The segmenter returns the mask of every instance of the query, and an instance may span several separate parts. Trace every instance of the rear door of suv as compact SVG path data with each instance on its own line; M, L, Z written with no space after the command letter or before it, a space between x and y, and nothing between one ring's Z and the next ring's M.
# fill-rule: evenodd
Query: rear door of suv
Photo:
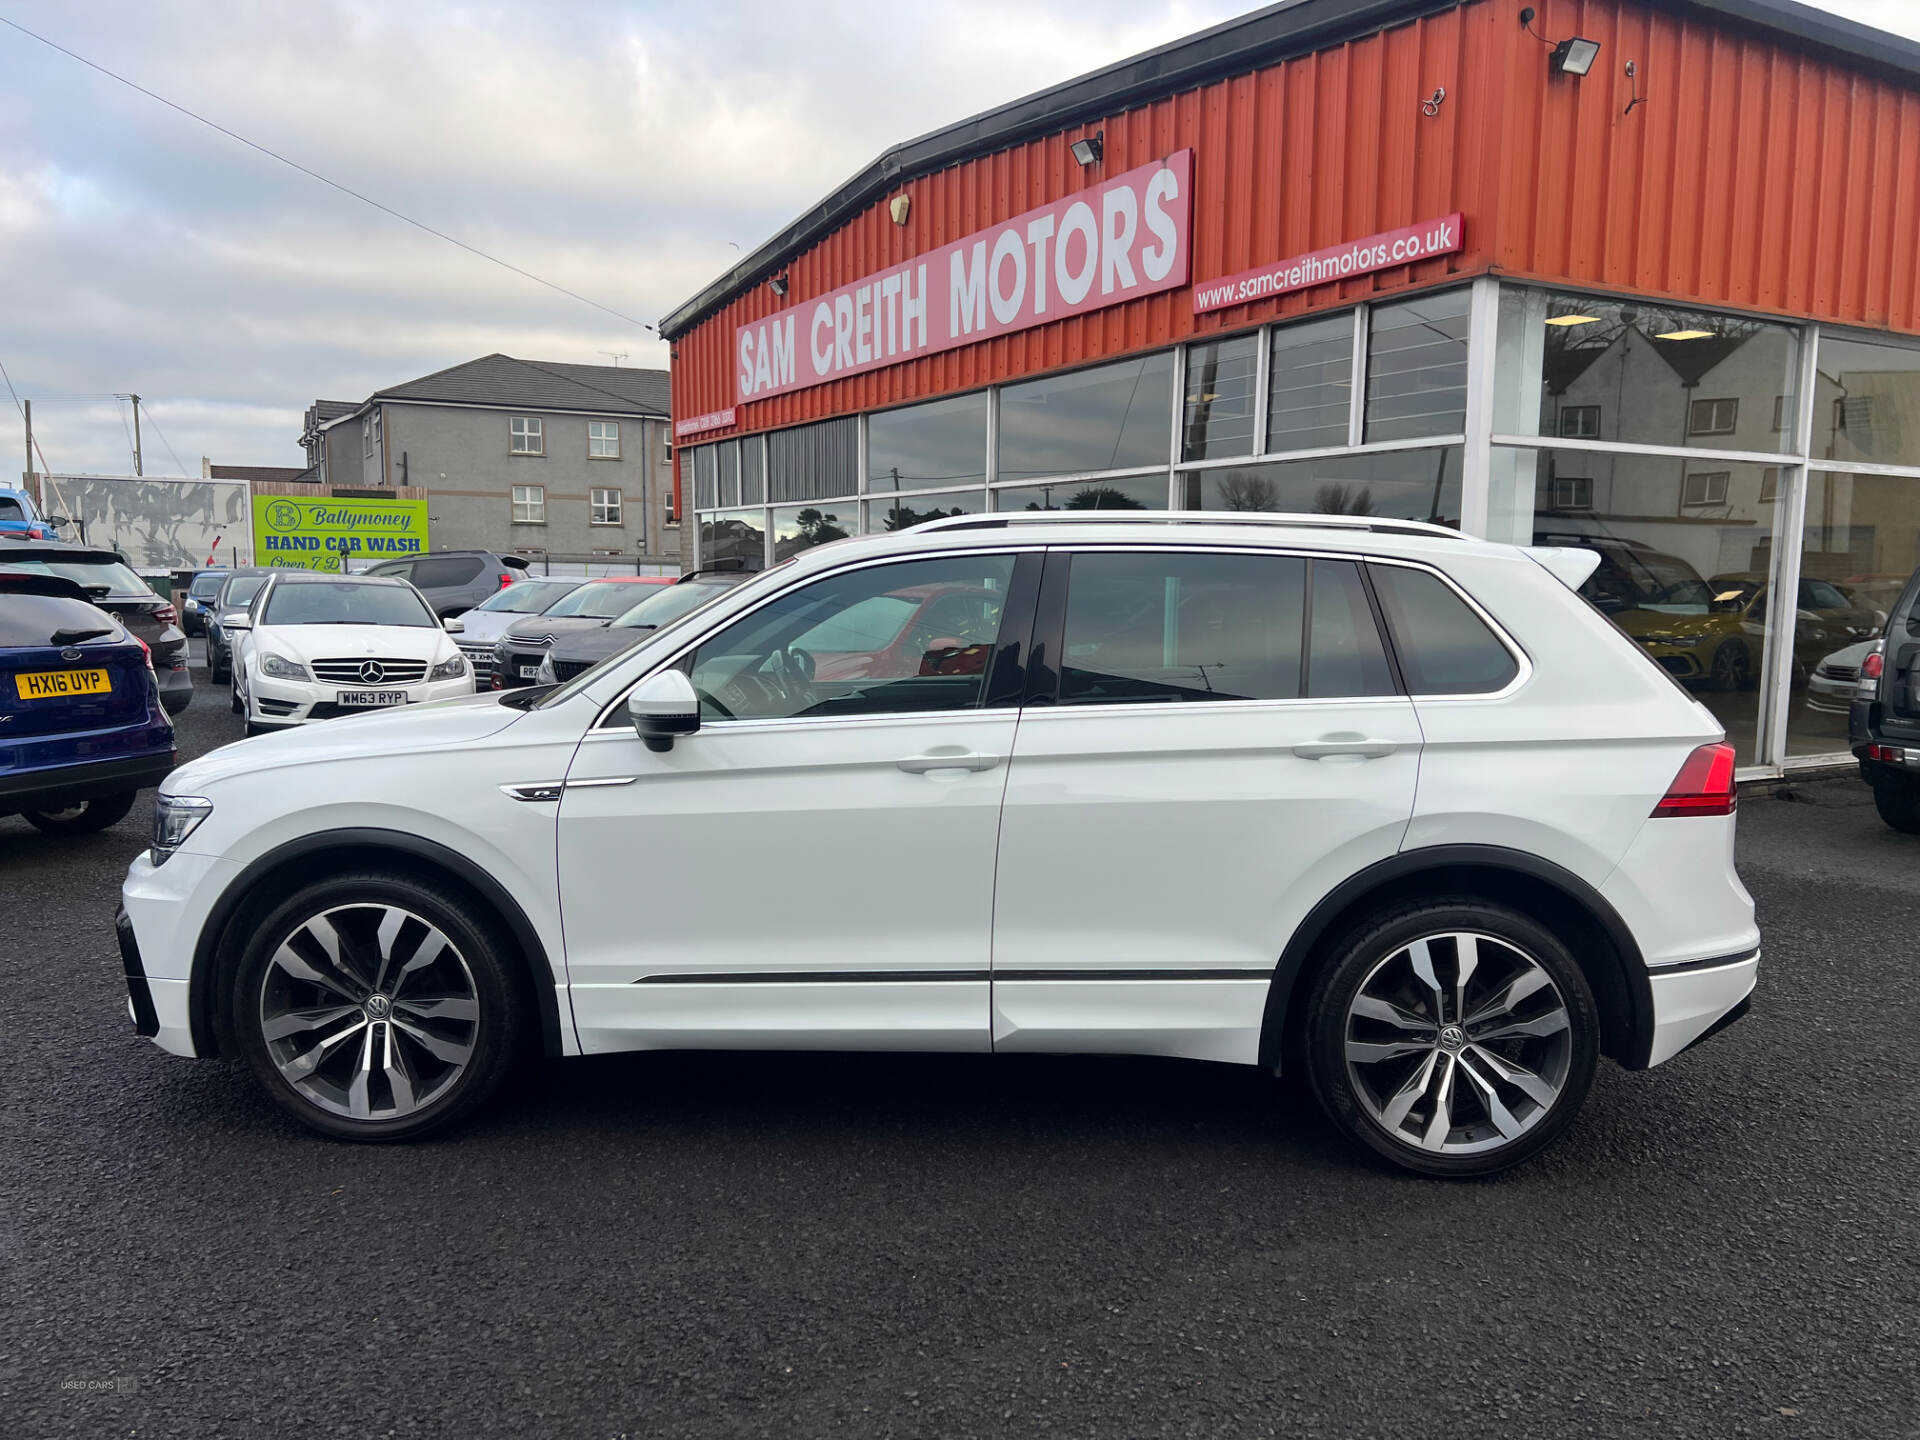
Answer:
M1259 549L1106 546L1050 551L1035 626L1035 649L1004 802L994 897L993 1022L996 1050L1130 1051L1254 1062L1269 981L1286 938L1313 903L1342 879L1397 852L1412 813L1422 742L1413 704L1398 691L1363 570L1351 557Z
M1885 628L1882 677L1880 682L1878 728L1886 735L1900 739L1920 739L1920 572L1915 573L1890 615Z

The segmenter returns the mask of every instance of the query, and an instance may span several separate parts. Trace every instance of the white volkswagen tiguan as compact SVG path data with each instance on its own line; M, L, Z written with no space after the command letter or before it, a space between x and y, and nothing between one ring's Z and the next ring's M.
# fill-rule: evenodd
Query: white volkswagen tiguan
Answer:
M249 734L377 709L418 703L472 693L472 670L450 635L464 629L461 619L441 620L416 588L401 579L285 570L269 578L242 618L222 621L234 644L232 708L245 716Z
M179 1056L240 1055L279 1104L324 1134L368 1141L418 1136L473 1112L526 1045L557 1055L684 1047L1131 1053L1229 1062L1303 1074L1336 1126L1394 1163L1436 1175L1482 1175L1533 1155L1572 1123L1602 1054L1633 1070L1662 1063L1744 1013L1760 961L1751 900L1733 871L1733 753L1715 720L1575 592L1594 555L1486 544L1431 525L1345 517L1061 513L962 517L808 550L560 687L473 696L230 746L176 770L162 788L153 847L130 867L119 928L136 1028Z

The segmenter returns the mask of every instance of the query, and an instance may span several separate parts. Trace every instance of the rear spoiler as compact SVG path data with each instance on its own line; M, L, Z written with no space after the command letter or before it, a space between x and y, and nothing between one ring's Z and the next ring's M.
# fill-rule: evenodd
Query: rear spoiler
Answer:
M5 568L4 561L0 561L0 594L28 594L72 599L91 604L93 597L87 590L72 580L49 574L9 570Z
M1598 567L1602 556L1590 549L1562 546L1521 546L1526 554L1564 583L1568 588L1577 592Z

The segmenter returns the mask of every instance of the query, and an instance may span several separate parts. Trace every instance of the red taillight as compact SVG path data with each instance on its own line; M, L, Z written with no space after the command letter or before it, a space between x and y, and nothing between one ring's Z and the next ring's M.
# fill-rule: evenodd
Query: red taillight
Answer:
M1884 655L1880 650L1876 649L1865 658L1861 667L1861 678L1868 680L1877 680L1882 677L1884 670Z
M508 588L513 582L513 576L509 573L504 572L498 575L499 588L502 589Z
M44 532L41 528L35 527L30 527L26 532L26 538L37 540L45 538Z
M152 617L162 625L171 625L177 621L177 612L171 604L165 604L152 612Z
M1689 755L1664 796L1652 812L1652 816L1715 816L1733 814L1736 804L1734 746L1724 743L1700 746Z

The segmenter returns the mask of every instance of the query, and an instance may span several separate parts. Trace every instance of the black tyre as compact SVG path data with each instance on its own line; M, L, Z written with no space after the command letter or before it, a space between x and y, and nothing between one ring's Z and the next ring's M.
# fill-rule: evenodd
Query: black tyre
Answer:
M1429 1175L1466 1177L1490 1174L1520 1163L1552 1143L1572 1123L1590 1085L1600 1045L1597 1012L1580 966L1562 943L1537 922L1513 910L1467 896L1393 909L1337 942L1310 993L1305 1019L1306 1066L1315 1094L1334 1123L1354 1139L1401 1167Z
M1876 809L1883 822L1896 831L1907 834L1920 834L1920 784L1904 781L1896 777L1877 777L1872 783Z
M1711 658L1707 688L1722 692L1734 692L1749 688L1753 683L1751 658L1745 644L1733 639L1721 644Z
M356 871L310 884L274 908L258 925L233 977L231 1001L236 1036L256 1077L276 1103L306 1126L332 1137L360 1142L413 1139L456 1123L484 1102L508 1071L519 1048L524 1009L509 963L461 892L425 880Z
M94 798L54 810L29 810L21 812L29 823L48 835L68 836L93 833L109 827L127 816L136 800L136 792L129 791L119 794Z

